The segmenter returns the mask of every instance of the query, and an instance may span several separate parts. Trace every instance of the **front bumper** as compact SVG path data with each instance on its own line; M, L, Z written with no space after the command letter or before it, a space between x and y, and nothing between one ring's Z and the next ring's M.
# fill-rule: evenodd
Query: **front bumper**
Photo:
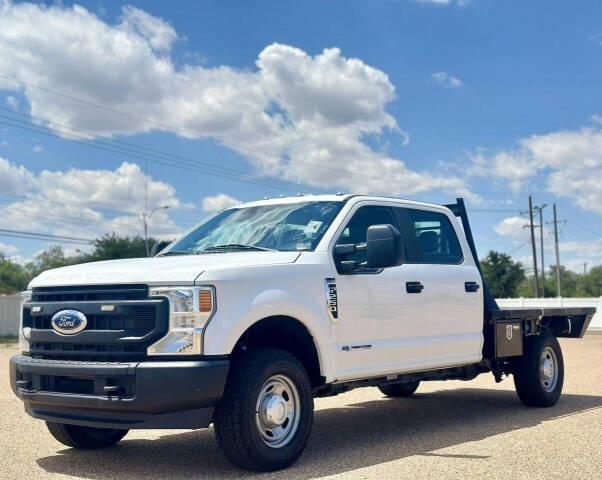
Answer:
M26 412L35 418L55 422L107 428L205 428L211 423L214 408L223 394L229 368L229 360L117 362L98 362L38 359L23 355L15 355L10 360L10 381L13 392L25 403Z

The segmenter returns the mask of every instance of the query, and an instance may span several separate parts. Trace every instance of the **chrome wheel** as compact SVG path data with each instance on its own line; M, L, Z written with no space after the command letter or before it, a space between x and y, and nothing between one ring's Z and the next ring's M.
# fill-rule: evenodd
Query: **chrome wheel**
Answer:
M542 352L540 364L540 380L545 391L550 392L555 389L558 379L558 361L554 350L550 347L545 347Z
M288 444L294 436L298 428L300 415L300 399L298 391L292 380L284 375L274 375L265 382L260 390L256 404L255 412L256 425L261 438L266 445L273 448L280 448Z

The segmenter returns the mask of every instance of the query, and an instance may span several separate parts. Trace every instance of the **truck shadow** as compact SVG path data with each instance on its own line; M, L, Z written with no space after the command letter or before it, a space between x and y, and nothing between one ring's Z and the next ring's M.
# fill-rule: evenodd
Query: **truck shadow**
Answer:
M545 409L532 409L522 406L513 391L466 388L420 394L408 399L390 399L386 398L316 411L312 435L305 453L295 465L287 470L265 475L277 479L306 479L346 472L414 455L435 456L449 456L431 452L447 447L537 425L544 422L602 407L602 396L564 394L556 407ZM114 448L96 451L61 450L57 454L37 460L39 466L48 472L59 473L81 478L105 480L112 479L168 478L172 479L233 478L255 477L259 474L242 471L232 466L220 452L212 430L202 430L176 434L167 434L155 440L125 439ZM488 456L460 455L478 462Z

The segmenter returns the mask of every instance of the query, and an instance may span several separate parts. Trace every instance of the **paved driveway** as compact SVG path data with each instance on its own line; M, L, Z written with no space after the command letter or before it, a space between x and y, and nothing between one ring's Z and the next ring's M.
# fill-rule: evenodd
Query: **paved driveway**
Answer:
M556 407L548 409L530 409L522 406L515 395L511 378L496 385L491 375L483 375L472 382L449 381L422 384L413 398L392 400L383 397L376 388L366 388L328 399L318 399L313 432L308 448L297 464L287 471L261 475L248 473L232 467L220 453L212 430L188 431L132 431L116 447L100 451L75 451L57 443L46 430L44 424L27 416L8 385L7 359L16 352L14 345L0 345L0 479L64 478L137 480L148 479L260 478L305 479L326 477L355 478L460 479L479 478L529 478L602 479L602 335L591 334L580 340L562 340L566 369L564 393Z

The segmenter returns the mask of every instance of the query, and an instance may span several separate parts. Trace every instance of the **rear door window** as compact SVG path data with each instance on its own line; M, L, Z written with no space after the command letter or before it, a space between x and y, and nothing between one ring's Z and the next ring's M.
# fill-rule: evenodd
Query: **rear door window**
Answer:
M408 262L415 263L440 264L460 264L463 260L463 253L456 233L450 221L446 215L442 213L425 210L411 209L404 209L409 223L409 229L412 230L415 236L415 244L417 247L412 258L408 258Z

